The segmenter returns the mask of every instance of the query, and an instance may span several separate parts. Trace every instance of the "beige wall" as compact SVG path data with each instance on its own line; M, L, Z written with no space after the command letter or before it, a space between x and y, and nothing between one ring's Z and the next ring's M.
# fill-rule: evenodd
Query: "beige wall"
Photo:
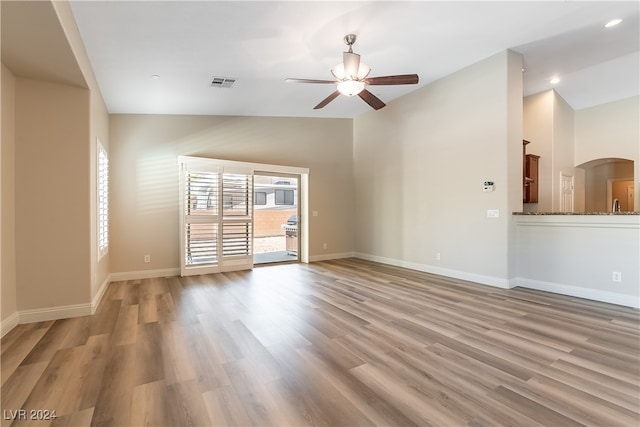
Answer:
M515 262L509 256L509 246L512 241L511 211L521 209L522 133L522 102L521 57L511 52L502 52L395 101L382 110L365 114L354 120L354 161L356 209L355 249L360 256L420 269L465 277L487 283L507 285ZM496 191L483 194L483 181L495 181ZM487 218L487 209L499 209L500 217L496 219ZM441 259L436 261L436 253L440 253Z
M15 315L17 311L16 284L15 235L15 127L14 119L15 101L15 77L2 63L1 78L1 144L0 149L1 169L1 221L0 225L1 245L1 290L0 321Z
M21 78L16 78L16 125L15 175L16 213L16 265L18 310L27 310L87 303L90 299L89 211L90 182L89 177L89 93L87 89Z
M14 23L11 48L22 47L23 52L14 63L3 64L2 120L7 126L3 127L3 152L10 154L3 158L2 183L2 228L5 232L2 236L2 293L2 316L2 320L13 313L20 314L9 322L3 322L3 332L17 320L24 322L85 314L95 307L100 285L106 284L109 274L108 255L98 263L96 245L96 137L108 148L109 118L68 3L61 1L39 3L37 8L16 4L3 10ZM28 32L31 22L38 22L39 32ZM9 70L16 66L19 74Z
M91 268L90 294L93 301L100 288L108 278L110 270L110 257L108 253L98 260L97 239L97 192L96 173L97 138L108 152L109 148L109 116L92 69L89 59L69 5L67 1L57 1L52 3L61 26L88 87L90 91L90 111L89 121L90 133L87 143L89 147L89 155L88 160L90 169L89 174L90 186L89 225L90 245L87 250L90 252Z
M183 155L309 168L309 211L318 211L318 216L309 218L310 258L333 254L351 253L353 249L353 220L352 121L345 119L320 119L202 116L136 115L112 115L110 131L111 205L111 272L116 273L173 268L179 268L178 165L176 156ZM151 264L143 263L145 253L151 255ZM321 245L327 242L326 251Z
M551 210L556 212L561 210L561 173L574 176L574 184L579 183L579 189L574 192L574 211L579 212L584 210L584 200L582 187L584 173L575 167L575 155L574 151L575 145L575 115L574 111L570 106L557 92L553 91L553 155L551 177Z
M621 100L586 109L576 111L576 131L575 164L578 165L602 158L620 158L634 161L634 171L636 211L640 210L639 204L640 188L640 97L635 97Z

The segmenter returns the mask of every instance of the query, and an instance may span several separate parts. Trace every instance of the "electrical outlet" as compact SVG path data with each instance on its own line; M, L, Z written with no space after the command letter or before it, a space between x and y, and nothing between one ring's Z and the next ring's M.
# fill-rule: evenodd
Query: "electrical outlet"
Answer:
M441 260L441 253L439 252L437 252L435 256L435 259L439 261Z
M323 243L323 249L327 249L328 247L327 243Z
M622 277L621 272L614 272L616 271L612 272L612 281L615 282L622 282Z
M145 263L149 263L151 262L151 258L150 255L145 255L144 257L144 261Z
M498 218L499 216L499 210L495 209L491 210L487 210L487 217L490 218Z

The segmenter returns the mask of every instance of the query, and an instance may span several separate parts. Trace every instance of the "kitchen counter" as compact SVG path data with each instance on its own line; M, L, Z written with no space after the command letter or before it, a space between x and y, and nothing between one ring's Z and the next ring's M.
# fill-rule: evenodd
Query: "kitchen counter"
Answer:
M640 212L584 212L512 212L513 215L527 215L538 216L553 215L576 216L607 216L630 215L640 215Z

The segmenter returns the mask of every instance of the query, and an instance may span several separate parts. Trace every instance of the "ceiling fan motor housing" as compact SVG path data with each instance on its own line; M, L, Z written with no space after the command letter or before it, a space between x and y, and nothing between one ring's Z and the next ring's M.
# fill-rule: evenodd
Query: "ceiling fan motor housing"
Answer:
M344 42L349 46L349 50L351 53L352 49L352 45L355 44L357 37L357 35L355 34L348 34L344 36Z

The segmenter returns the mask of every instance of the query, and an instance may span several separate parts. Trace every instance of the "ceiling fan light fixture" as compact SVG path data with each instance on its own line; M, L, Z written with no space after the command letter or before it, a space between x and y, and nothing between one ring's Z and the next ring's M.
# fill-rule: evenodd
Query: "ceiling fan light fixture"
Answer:
M348 96L354 96L360 93L365 87L364 82L356 80L345 80L337 83L337 90L342 94Z
M343 63L339 63L330 71L337 79L342 81L347 80L362 80L366 78L371 71L370 67L363 63L360 63L356 76L350 76L346 74L345 68Z
M361 62L358 70L357 77L358 80L362 80L368 76L371 70L370 67L365 64Z

